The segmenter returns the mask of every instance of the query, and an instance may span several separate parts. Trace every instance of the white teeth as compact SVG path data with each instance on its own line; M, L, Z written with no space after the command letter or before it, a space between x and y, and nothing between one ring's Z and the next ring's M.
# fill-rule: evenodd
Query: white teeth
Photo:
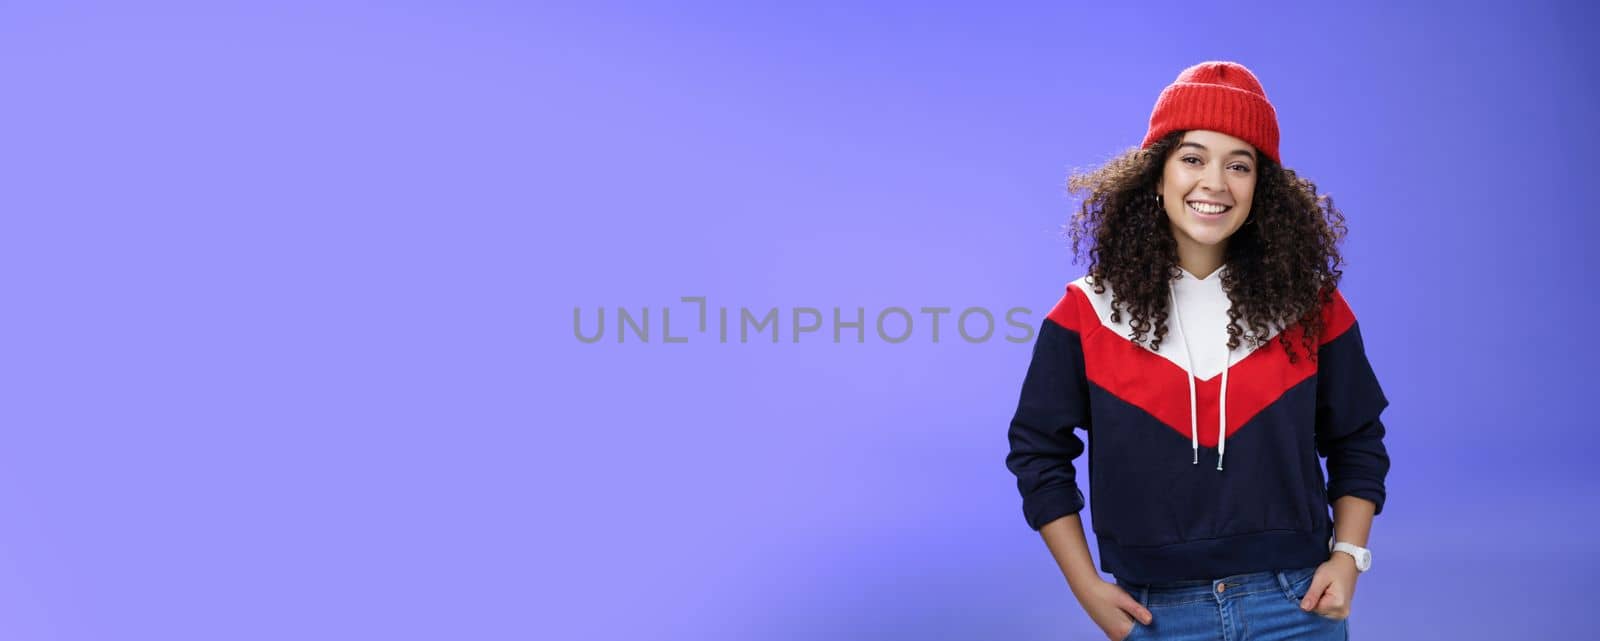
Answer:
M1197 211L1207 214L1219 214L1229 209L1231 207L1206 203L1194 202L1187 203Z

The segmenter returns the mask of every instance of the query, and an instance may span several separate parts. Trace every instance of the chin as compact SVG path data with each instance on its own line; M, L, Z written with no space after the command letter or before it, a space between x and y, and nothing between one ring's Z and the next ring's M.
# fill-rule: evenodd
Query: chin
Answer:
M1204 233L1186 233L1187 236L1196 243L1205 246L1215 246L1225 241L1229 236L1225 234L1219 234L1212 230L1204 230Z

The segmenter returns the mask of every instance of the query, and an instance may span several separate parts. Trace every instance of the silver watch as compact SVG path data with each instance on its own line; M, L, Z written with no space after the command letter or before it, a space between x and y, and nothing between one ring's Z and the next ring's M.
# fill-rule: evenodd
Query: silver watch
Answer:
M1369 549L1346 542L1335 542L1333 537L1329 538L1329 548L1330 552L1343 552L1352 556L1355 560L1358 571L1363 573L1369 570L1371 566L1371 553Z

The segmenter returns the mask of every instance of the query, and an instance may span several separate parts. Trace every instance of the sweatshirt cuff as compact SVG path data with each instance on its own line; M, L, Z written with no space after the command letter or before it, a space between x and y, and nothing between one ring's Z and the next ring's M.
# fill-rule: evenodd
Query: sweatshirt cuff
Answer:
M1383 508L1386 497L1386 491L1382 485L1375 485L1370 483L1350 482L1337 482L1329 485L1327 496L1328 504L1332 506L1335 500L1343 496L1354 496L1371 501L1375 506L1374 516L1380 514Z
M1023 511L1028 524L1035 531L1040 530L1045 525L1057 519L1077 513L1085 507L1085 500L1079 488L1074 484L1043 489L1026 497L1023 502Z

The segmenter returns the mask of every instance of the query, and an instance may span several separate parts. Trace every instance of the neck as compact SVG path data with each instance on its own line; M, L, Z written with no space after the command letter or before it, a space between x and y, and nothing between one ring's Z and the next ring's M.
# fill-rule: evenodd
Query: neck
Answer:
M1224 261L1225 245L1221 244L1212 246L1199 245L1180 237L1178 244L1178 261L1181 267L1198 278L1204 280L1223 265Z

